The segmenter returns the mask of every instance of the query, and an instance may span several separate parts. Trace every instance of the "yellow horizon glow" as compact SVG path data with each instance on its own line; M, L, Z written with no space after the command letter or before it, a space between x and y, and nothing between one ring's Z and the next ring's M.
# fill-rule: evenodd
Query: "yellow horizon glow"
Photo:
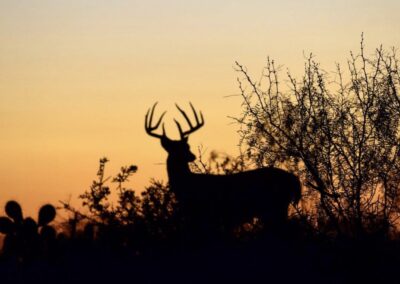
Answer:
M151 178L167 180L165 166L166 155L157 140L146 135L144 129L144 115L154 102L159 101L158 114L167 109L166 121L168 133L175 138L177 133L171 118L179 116L174 106L175 101L185 108L190 100L205 115L205 126L189 138L194 152L199 145L236 156L238 139L237 128L228 117L240 114L240 98L231 96L238 93L234 68L235 59L246 66L254 78L259 78L267 56L274 58L279 65L283 64L281 78L284 85L286 68L297 74L301 74L305 54L313 52L326 71L334 71L336 62L345 62L350 50L359 51L360 33L364 32L368 53L381 44L387 48L400 46L400 23L397 18L400 2L392 0L374 1L292 1L177 1L88 1L18 1L6 0L0 2L0 174L0 216L6 201L14 199L20 202L26 214L36 217L39 206L49 202L59 206L58 200L66 200L72 195L73 204L79 207L76 197L88 189L96 174L99 157L108 156L107 175L115 175L121 166L136 164L140 170L131 180L131 187L141 192Z

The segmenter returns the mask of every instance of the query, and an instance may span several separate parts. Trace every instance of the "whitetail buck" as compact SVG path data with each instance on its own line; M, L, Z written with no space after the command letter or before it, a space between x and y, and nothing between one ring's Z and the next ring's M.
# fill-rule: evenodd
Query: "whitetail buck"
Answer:
M272 167L263 168L227 175L198 174L190 172L189 163L197 159L191 151L188 142L188 136L203 126L204 122L202 113L197 114L194 108L190 103L196 123L194 126L186 113L177 105L178 109L191 129L184 131L178 121L174 119L180 134L180 140L175 141L168 138L165 132L164 124L162 124L162 135L154 132L158 129L166 112L161 115L157 122L153 126L153 119L156 103L147 113L145 117L145 127L147 134L160 139L162 147L168 152L167 167L170 189L175 195L183 216L194 226L207 226L207 229L216 229L215 226L222 226L229 230L257 218L261 220L267 229L284 223L288 215L288 207L291 202L297 203L301 196L301 187L298 177L284 170Z

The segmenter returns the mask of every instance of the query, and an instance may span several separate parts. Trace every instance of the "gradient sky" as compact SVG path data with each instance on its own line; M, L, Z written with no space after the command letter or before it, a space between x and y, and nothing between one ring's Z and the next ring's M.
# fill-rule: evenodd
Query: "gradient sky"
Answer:
M89 187L96 173L99 158L106 155L110 160L107 171L109 175L116 174L120 166L135 164L140 167L130 184L134 189L142 190L151 177L166 180L165 161L166 155L157 140L146 135L143 128L145 112L155 101L159 101L159 112L169 110L165 119L168 135L177 138L177 132L171 118L178 116L174 107L174 101L187 108L189 100L204 113L206 125L189 138L193 149L202 144L206 149L217 150L236 155L238 139L237 128L228 117L240 114L240 98L230 96L238 93L233 65L235 60L247 66L251 74L259 79L266 57L270 56L296 74L301 71L305 53L314 52L325 70L333 71L336 62L345 62L350 50L358 51L361 32L364 32L368 53L381 44L387 47L400 47L400 0L339 0L300 1L296 0L264 1L214 1L172 0L168 1L44 0L30 1L0 0L0 213L6 201L12 198L21 202L28 216L35 213L41 204L71 198L77 206L76 197Z

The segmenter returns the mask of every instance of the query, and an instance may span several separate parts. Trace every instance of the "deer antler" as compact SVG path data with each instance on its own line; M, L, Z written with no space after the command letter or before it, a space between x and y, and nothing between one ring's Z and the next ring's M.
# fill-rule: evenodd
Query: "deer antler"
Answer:
M191 103L190 102L190 106L192 110L196 121L196 125L194 127L192 124L189 118L185 112L176 104L177 109L178 109L183 116L187 122L190 128L188 131L182 131L182 128L178 121L174 119L179 131L181 139L183 139L187 137L190 134L194 132L200 128L204 125L204 120L203 115L201 111L199 112L200 116L200 119L195 109Z
M153 131L157 129L161 123L163 118L166 113L167 112L163 112L156 124L153 126L152 127L152 122L154 114L155 109L158 103L159 102L156 102L151 109L148 110L145 116L145 127L146 133L153 137L160 138L166 137L164 123L162 124L162 128L163 132L162 135L154 133Z

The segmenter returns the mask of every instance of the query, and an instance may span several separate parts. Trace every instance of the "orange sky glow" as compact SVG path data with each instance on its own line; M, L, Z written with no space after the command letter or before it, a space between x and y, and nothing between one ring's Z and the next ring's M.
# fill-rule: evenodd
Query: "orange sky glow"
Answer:
M148 108L158 100L158 113L168 110L165 120L168 134L176 139L178 134L172 119L180 116L174 106L175 101L185 108L190 100L205 115L205 126L189 138L193 149L201 145L206 149L237 155L238 128L228 116L240 115L240 98L231 95L238 94L234 65L235 59L246 66L253 78L259 78L267 56L273 57L282 68L282 83L288 67L294 75L301 74L305 54L312 52L326 71L335 71L335 62L344 63L351 49L357 52L362 31L369 54L382 43L384 47L400 47L400 22L398 18L400 2L396 0L368 1L362 0L344 1L296 1L292 0L274 1L122 1L89 0L79 1L54 0L30 1L3 0L0 4L0 216L6 201L13 199L20 201L27 215L35 215L41 204L48 202L58 205L58 200L67 200L70 196L74 205L80 206L77 196L87 190L96 174L99 158L105 156L109 158L107 175L115 175L121 166L136 164L140 169L131 179L130 186L141 192L151 178L167 180L165 166L166 155L157 140L147 135L144 130L144 116Z

